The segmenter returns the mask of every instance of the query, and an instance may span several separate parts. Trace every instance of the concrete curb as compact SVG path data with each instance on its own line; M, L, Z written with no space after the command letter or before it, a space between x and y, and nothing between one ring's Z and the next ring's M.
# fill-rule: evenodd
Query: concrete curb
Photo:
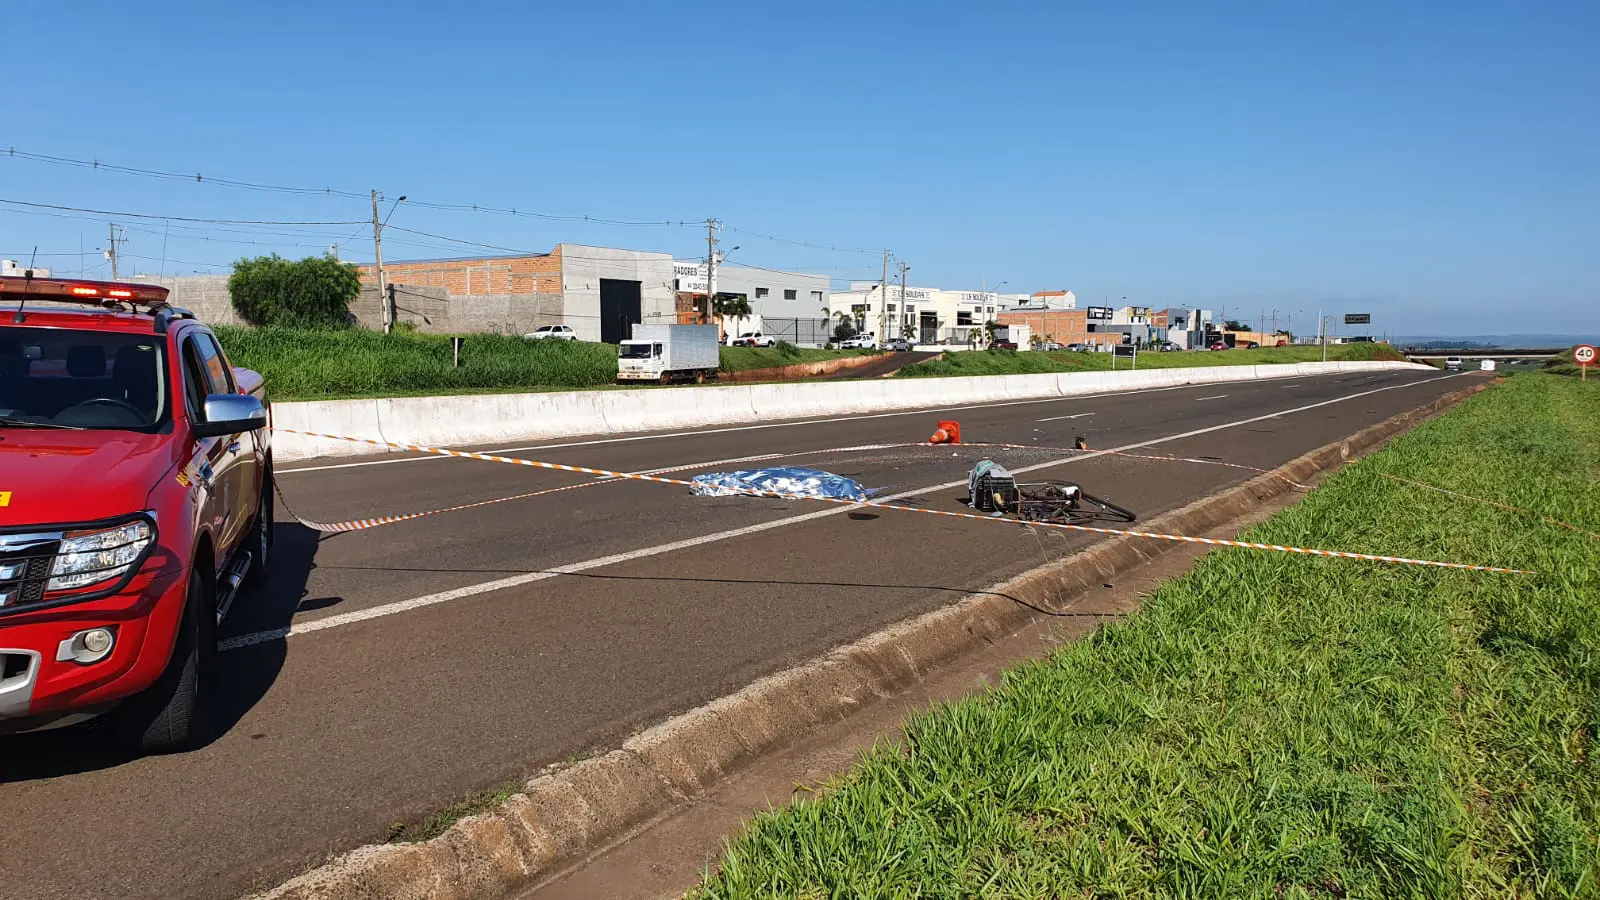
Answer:
M861 706L902 689L947 660L1005 637L1039 616L1024 605L1059 609L1062 601L1177 546L1135 538L1114 538L943 608L894 625L802 665L765 677L738 691L648 729L607 754L528 781L523 790L492 811L457 821L445 834L422 843L366 846L252 898L256 900L350 900L372 898L460 900L507 896L704 793L719 780L823 723L847 717ZM1268 501L1379 446L1401 432L1491 385L1486 380L1304 455L1267 474L1142 524L1144 530L1197 535L1236 520Z

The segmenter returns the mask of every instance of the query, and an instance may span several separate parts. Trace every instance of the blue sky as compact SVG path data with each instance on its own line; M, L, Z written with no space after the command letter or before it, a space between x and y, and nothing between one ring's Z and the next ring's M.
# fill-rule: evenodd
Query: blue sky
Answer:
M1397 333L1600 332L1600 3L1295 2L643 4L345 4L55 3L13 0L7 18L11 37L0 60L6 96L0 148L235 179L630 220L692 223L714 215L733 228L834 247L893 249L918 284L951 288L1072 289L1084 300L1212 307L1252 321L1263 311L1373 312L1375 331ZM275 193L110 173L0 156L0 198L161 216L294 221L357 221L371 216L365 199ZM130 227L125 259L141 271L206 272L251 252L310 253L338 239L345 259L371 259L370 229L352 226L252 227L119 219ZM541 251L563 241L702 254L703 227L623 227L402 206L391 223L465 241ZM108 217L23 214L0 203L0 253L40 252L39 264L76 274L80 239L98 265ZM875 279L878 254L819 250L728 232L733 261ZM472 254L473 248L387 231L386 258Z

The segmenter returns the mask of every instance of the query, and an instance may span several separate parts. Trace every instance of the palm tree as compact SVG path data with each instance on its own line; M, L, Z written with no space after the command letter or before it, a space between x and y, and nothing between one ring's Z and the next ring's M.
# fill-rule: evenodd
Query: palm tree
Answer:
M720 326L724 325L726 318L742 319L752 315L752 309L747 299L743 295L729 294L719 294L713 299L712 308ZM725 326L722 331L726 332Z

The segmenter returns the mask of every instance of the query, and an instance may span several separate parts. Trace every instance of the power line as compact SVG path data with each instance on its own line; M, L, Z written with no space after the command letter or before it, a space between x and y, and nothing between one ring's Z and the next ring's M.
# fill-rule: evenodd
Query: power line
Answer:
M307 195L321 195L355 199L367 199L368 193L334 189L330 187L318 188L272 184L216 177L207 177L199 173L181 173L118 165L99 161L27 152L10 147L6 155L10 158L18 158L58 165L170 180L177 180L262 191ZM409 205L442 210L470 211L539 219L551 221L584 222L616 226L657 227L687 225L691 223L669 220L626 220L587 215L564 215L468 203L453 203L412 200Z
M290 226L341 226L366 224L359 220L321 221L285 221L218 219L150 214L110 211L59 205L28 202L0 198L0 203L39 209L59 210L115 217L213 224Z
M581 222L616 226L639 227L665 227L694 226L698 224L679 220L652 220L646 221L613 219L587 215L568 215L533 212L511 208L490 207L477 204L462 204L413 201L407 201L410 205L432 209L458 211L469 211L564 222Z
M731 226L726 226L726 230L732 232L790 245L829 251L868 254L878 254L880 250L843 247L793 240L756 232Z
M334 239L339 237L339 233L313 231L302 229L288 232L260 230L244 230L214 227L207 228L174 223L169 227L188 231L217 232L263 236L308 237ZM106 221L99 217L23 209L8 209L0 208L0 213L39 216L100 223ZM132 226L124 226L130 230L159 235L163 232ZM353 238L339 238L347 241Z
M28 152L11 147L6 154L8 158L17 158L57 165L170 180L178 180L252 190L303 195L320 195L353 199L367 199L367 192L285 185L208 176L202 174L155 170L63 156ZM558 222L586 223L624 227L698 227L704 223L679 220L631 220L581 214L558 214L480 204L408 200L410 206L449 211L462 211L502 215ZM725 225L727 231L798 247L845 253L876 254L878 250L848 247L791 239ZM174 217L160 217L180 221L184 220Z
M389 225L385 228L402 232L445 241L466 246L512 253L533 255L537 252L464 240L403 227L396 225Z
M164 262L186 265L200 266L214 268L226 268L231 267L233 263L218 263L191 261L170 258L166 258ZM162 261L155 257L144 256L128 253L119 253L119 258L135 259L147 261Z
M231 187L264 191L299 194L320 194L361 199L365 195L328 188L316 188L276 185L213 177L209 178L199 173L187 173L167 172L124 166L93 160L86 160L20 151L13 147L8 149L8 156L59 165L81 168L87 168L140 176L214 184Z

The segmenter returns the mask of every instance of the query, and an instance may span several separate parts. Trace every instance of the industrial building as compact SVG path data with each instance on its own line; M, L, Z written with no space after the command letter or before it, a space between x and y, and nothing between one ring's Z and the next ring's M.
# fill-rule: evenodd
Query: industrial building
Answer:
M877 282L852 282L847 290L829 294L828 307L836 320L842 314L853 321L858 330L888 340L908 338L918 343L975 346L983 342L986 324L996 321L1000 313L1027 300L1026 294L1002 294L991 291L959 291L891 284L886 287Z
M671 254L561 243L548 253L396 261L384 263L385 282L396 286L396 302L402 322L408 320L408 310L427 330L490 331L512 334L530 333L541 325L570 324L580 340L616 343L630 335L633 324L675 321L674 271ZM375 286L378 278L374 264L358 265L364 283Z
M23 277L31 270L33 277L44 278L51 276L51 270L47 268L29 265L20 265L17 261L3 258L0 262L0 276L15 277Z
M717 296L741 297L751 306L752 316L725 321L722 326L729 335L758 331L803 347L821 347L830 339L832 330L828 305L829 279L827 275L781 271L742 265L731 262L720 262L715 270ZM680 297L679 310L692 309L695 302L703 303L707 290L707 267L703 261L674 261L675 279L674 287Z

